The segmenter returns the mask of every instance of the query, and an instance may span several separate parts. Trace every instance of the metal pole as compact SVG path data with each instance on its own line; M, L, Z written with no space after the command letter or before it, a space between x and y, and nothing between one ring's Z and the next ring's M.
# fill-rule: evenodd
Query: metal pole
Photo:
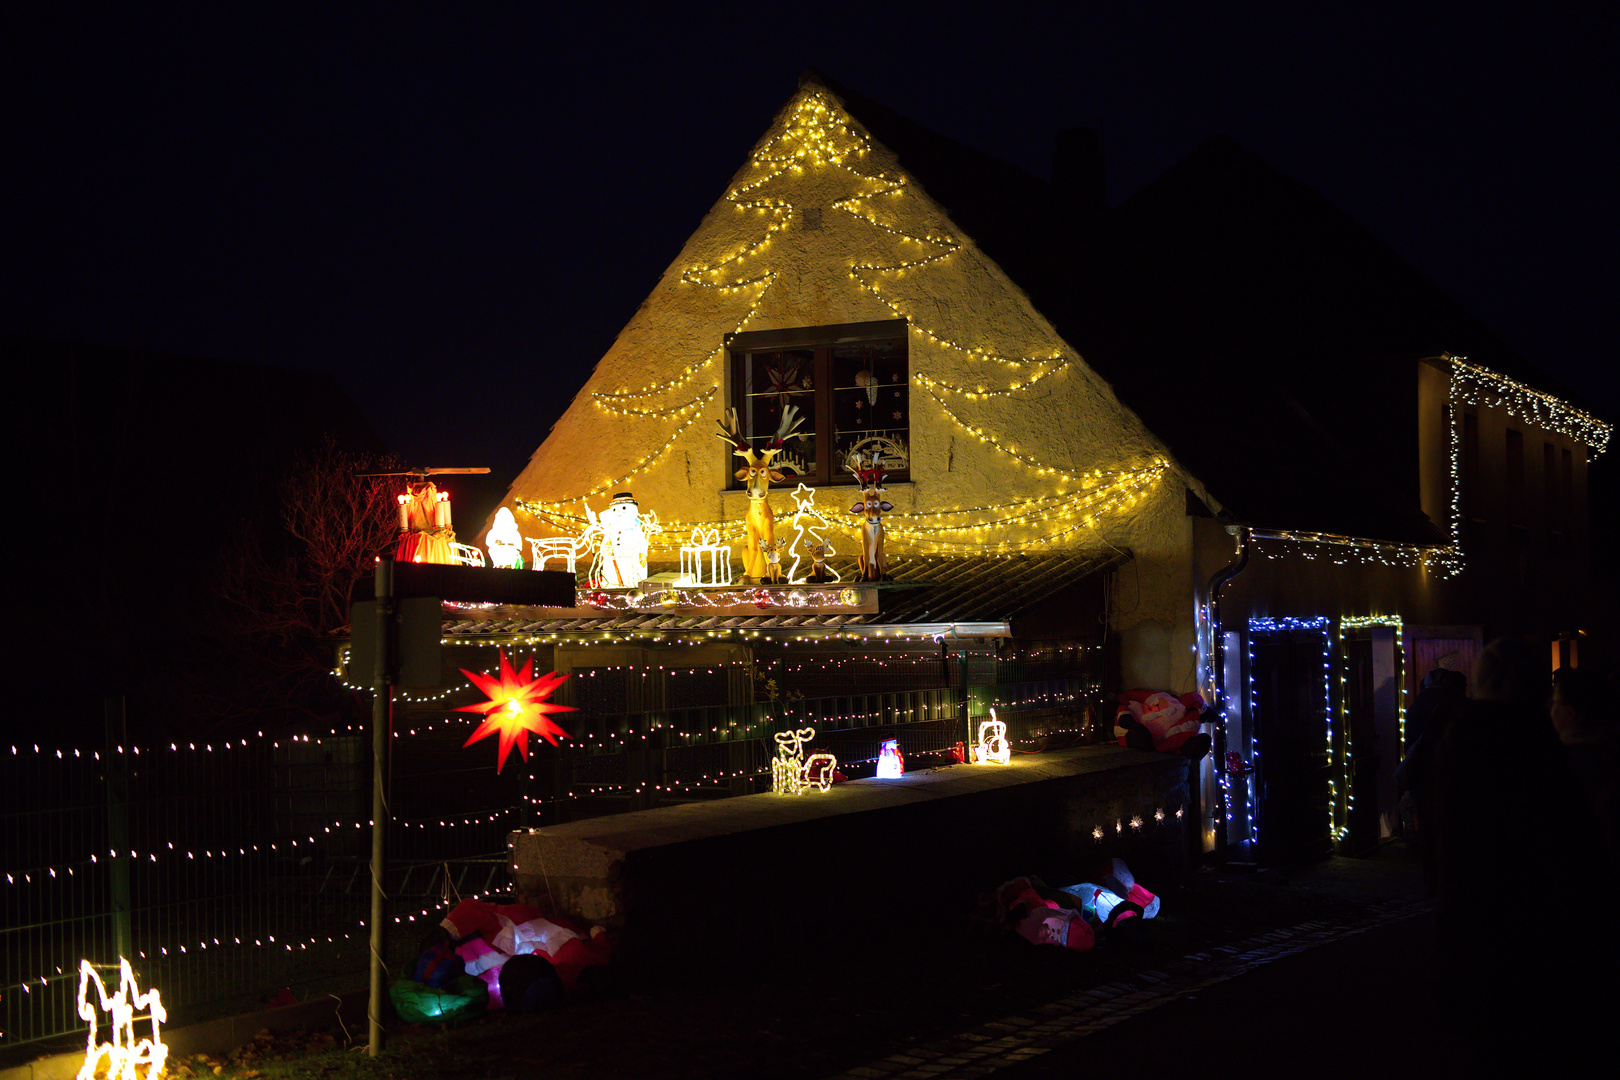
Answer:
M372 784L372 819L373 827L371 860L370 947L368 1016L368 1055L375 1057L383 1047L382 1015L384 994L385 898L382 885L385 865L385 841L388 810L385 797L387 740L390 726L391 698L393 560L385 558L378 562L375 572L376 651L373 675L372 732L373 773Z
M130 855L129 788L129 766L124 749L127 744L127 730L124 695L107 695L105 702L105 729L107 749L107 795L108 839L112 853L109 879L113 935L116 956L122 959L133 956L131 915L132 901Z

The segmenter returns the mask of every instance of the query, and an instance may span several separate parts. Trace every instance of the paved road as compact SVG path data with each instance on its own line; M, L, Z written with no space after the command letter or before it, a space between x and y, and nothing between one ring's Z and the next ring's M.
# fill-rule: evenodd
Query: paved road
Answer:
M1414 915L1265 963L1231 979L1179 997L1157 1008L994 1073L998 1080L1031 1080L1048 1077L1143 1077L1196 1075L1202 1078L1307 1076L1315 1080L1342 1077L1390 1079L1444 1075L1432 1029L1424 1022L1429 916Z
M1261 935L1240 945L1191 956L1160 971L1145 972L1132 981L1100 988L876 1061L843 1074L844 1080L952 1080L990 1076L1000 1080L1183 1076L1259 1078L1296 1075L1386 1080L1451 1074L1426 1023L1426 964L1431 918L1427 903L1394 900L1345 925L1311 924Z

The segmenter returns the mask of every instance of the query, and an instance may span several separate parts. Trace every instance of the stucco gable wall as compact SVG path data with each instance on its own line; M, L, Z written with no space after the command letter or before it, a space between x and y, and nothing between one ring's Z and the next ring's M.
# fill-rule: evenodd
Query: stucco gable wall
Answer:
M890 483L887 498L896 505L889 550L973 550L975 545L1024 549L1044 536L1051 547L1084 548L1105 544L1133 550L1138 561L1123 572L1118 627L1161 637L1185 654L1190 651L1190 533L1184 513L1184 485L1171 470L1143 483L1126 502L1072 497L1165 461L1166 452L1009 279L900 168L893 155L855 129L827 92L809 87L789 101L750 157L604 357L508 493L526 536L574 532L563 514L580 515L580 495L599 510L616 490L634 491L641 508L677 525L663 540L674 546L694 524L739 522L746 496L725 487L736 462L713 433L731 398L725 334L906 318L909 322L911 483ZM949 535L957 546L906 542L904 527L940 521L906 514L967 509L957 520L991 524L984 532ZM817 505L830 514L852 502L853 490L823 491ZM779 517L793 506L786 492L772 497ZM977 400L960 391L1001 391ZM821 127L807 136L807 115ZM821 227L807 226L816 209Z

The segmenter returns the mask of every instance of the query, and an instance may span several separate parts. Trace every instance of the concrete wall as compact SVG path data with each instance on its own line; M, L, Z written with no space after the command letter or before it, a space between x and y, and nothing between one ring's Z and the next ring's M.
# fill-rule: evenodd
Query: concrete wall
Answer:
M1096 878L1101 859L1121 854L1148 888L1166 888L1190 869L1190 820L1174 816L1187 802L1187 760L1175 755L1145 754L1116 747L1093 747L1017 759L1012 766L958 767L891 780L867 780L837 785L828 794L747 796L716 803L661 808L512 834L514 875L520 897L624 929L623 961L634 970L653 973L699 958L840 946L902 932L911 935L964 926L978 895L1017 875L1035 874L1058 886ZM1128 826L1133 815L1143 818L1139 830Z

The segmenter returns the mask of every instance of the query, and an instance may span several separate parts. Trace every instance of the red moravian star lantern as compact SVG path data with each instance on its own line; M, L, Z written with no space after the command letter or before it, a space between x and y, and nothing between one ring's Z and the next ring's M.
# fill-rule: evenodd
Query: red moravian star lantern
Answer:
M515 671L501 649L499 678L462 669L462 673L485 694L488 700L478 704L459 707L457 711L483 712L485 719L464 744L464 748L490 735L499 735L498 768L500 772L514 744L526 761L528 736L531 731L557 746L558 737L570 738L566 731L547 717L550 712L575 711L573 706L561 705L548 700L553 692L568 676L553 672L539 678L532 677L533 659L532 655L519 673Z

